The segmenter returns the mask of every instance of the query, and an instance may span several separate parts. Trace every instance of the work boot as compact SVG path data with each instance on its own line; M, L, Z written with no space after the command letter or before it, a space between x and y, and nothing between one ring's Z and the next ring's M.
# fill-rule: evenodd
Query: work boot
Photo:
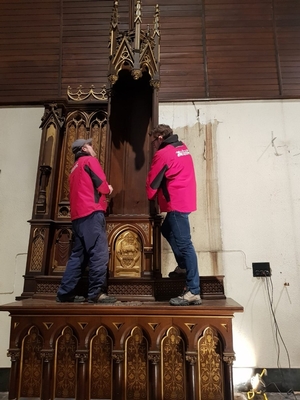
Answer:
M180 268L178 265L173 272L172 270L168 275L169 277L173 279L174 278L178 278L185 279L186 277L186 269Z
M202 300L201 299L200 294L194 294L189 291L185 290L182 295L175 298L171 298L169 304L175 306L183 306L196 305L200 305L202 304Z
M86 301L84 300L86 300L84 296L73 295L73 296L64 295L62 296L57 296L56 298L56 302L64 302L81 303Z
M91 303L103 303L101 304L110 303L114 303L118 300L115 297L109 296L108 295L104 293L100 293L99 295L94 298L88 299L88 302Z

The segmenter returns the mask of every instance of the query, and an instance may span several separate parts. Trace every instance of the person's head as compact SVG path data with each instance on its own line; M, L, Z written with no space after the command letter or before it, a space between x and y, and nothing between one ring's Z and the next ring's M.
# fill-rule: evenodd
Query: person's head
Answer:
M75 154L75 155L80 152L86 153L94 157L96 156L96 154L92 146L92 138L88 138L90 139L78 139L72 143L71 147L72 149L73 154Z
M150 134L151 135L153 139L152 142L157 149L163 141L173 135L173 131L169 125L164 124L160 124L152 130Z

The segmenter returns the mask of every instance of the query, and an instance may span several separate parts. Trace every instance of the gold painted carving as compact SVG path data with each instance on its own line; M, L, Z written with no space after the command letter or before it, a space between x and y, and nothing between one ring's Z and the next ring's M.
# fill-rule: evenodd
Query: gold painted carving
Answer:
M44 349L42 350L41 350L40 354L41 358L45 361L43 362L48 362L52 360L54 356L54 350L52 349Z
M82 328L80 329L84 330L88 324L87 322L78 322L78 325Z
M162 341L162 363L163 383L162 387L164 400L185 400L185 359L183 341L177 328L172 327L168 329L166 337Z
M45 229L41 228L36 228L33 233L32 247L30 263L30 272L41 272L42 268L44 252L45 244Z
M193 366L196 364L196 363L198 359L198 358L197 354L186 354L186 359L192 367Z
M68 206L69 200L69 174L74 162L74 156L71 150L71 144L78 138L93 138L93 147L102 166L104 167L105 163L105 151L107 136L107 113L102 110L89 113L77 110L68 114L66 122L65 149L65 162L62 173L62 179L59 208L61 207Z
M193 330L197 324L191 323L185 323L185 324L191 333Z
M223 328L227 331L225 332L228 332L228 325L225 323L220 325L224 327Z
M55 239L53 255L53 266L52 268L53 272L64 272L69 256L72 243L72 230L67 228L63 228L58 230L55 234Z
M148 354L148 360L151 361L152 366L153 365L157 365L161 359L161 357L160 353L156 352L151 352L151 350Z
M235 355L232 353L223 353L223 361L227 363L230 366L232 366L234 361L235 361Z
M123 362L124 358L124 352L122 351L114 351L112 354L112 358L117 364L121 364L119 363Z
M46 328L48 330L53 326L53 322L43 322L43 324Z
M19 360L20 358L20 353L21 355L20 349L9 349L7 353L7 357L10 357L11 358L11 362L15 362Z
M112 379L112 367L111 362L112 344L112 340L109 336L107 331L102 325L97 331L95 336L92 338L91 343L90 371L91 371L90 378L90 399L111 399L112 391L111 385Z
M158 323L148 323L148 324L151 328L154 332L155 331L157 327L157 326L161 325Z
M108 95L106 87L106 85L103 85L101 90L100 91L96 91L93 84L91 87L87 92L83 88L81 84L77 89L77 92L73 93L72 89L69 85L67 91L68 98L74 101L78 102L82 101L87 100L92 97L93 98L100 101L107 101L108 99Z
M39 335L39 331L37 327L34 326L30 328L28 333L23 340L22 346L21 361L21 370L22 370L20 374L21 378L20 390L19 397L35 397L40 398L41 385L40 385L42 378L42 360L40 356L41 349L43 348L43 338Z
M148 241L149 241L149 224L145 223L137 223L137 227L138 226L142 229L145 234Z
M214 330L210 327L205 329L202 337L198 340L199 365L200 377L200 389L201 393L200 396L202 400L224 400L222 379L223 369L220 355L221 351L221 344Z
M119 277L123 276L132 277L141 277L141 261L142 245L141 240L136 233L131 230L126 230L117 237L115 247L115 260L114 264L115 272L115 276Z
M55 385L54 398L76 398L76 387L77 365L75 356L77 348L77 340L73 333L72 329L69 327L64 327L62 334L57 340L56 345L56 362Z
M138 327L132 328L131 334L126 341L126 399L129 400L143 399L147 399L147 394L148 362L147 358L148 344L146 339L143 335L142 330Z
M118 331L123 325L123 323L119 323L115 322L113 324Z

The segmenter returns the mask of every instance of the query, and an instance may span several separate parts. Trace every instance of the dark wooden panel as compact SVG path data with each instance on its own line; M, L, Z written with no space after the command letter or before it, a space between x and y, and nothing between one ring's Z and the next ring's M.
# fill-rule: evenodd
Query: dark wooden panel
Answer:
M57 98L60 83L59 78L60 52L59 53L60 35L60 0L49 1L45 0L41 2L33 1L25 1L15 0L7 1L1 0L0 27L0 53L1 99L4 99L8 103L15 101L20 102L31 102L42 101L46 98Z
M278 96L278 81L276 61L276 52L273 29L272 0L266 1L233 0L229 1L205 0L205 7L206 37L207 52L208 80L209 96L214 97L228 96L233 97L250 97L262 94ZM267 71L273 71L269 75Z
M230 97L238 98L253 97L282 97L300 96L300 4L298 0L172 0L160 0L161 60L161 86L159 94L160 101ZM113 0L28 0L0 0L0 101L2 105L41 103L51 100L66 99L68 85L73 88L108 85L107 77L109 30ZM119 27L120 31L132 28L133 20L132 9L133 0L119 0ZM146 30L148 25L152 25L156 0L142 0L142 29Z
M277 33L277 41L280 64L280 71L282 87L282 95L299 96L300 94L300 5L299 1L293 0L288 0L284 2L283 1L275 0L275 10Z

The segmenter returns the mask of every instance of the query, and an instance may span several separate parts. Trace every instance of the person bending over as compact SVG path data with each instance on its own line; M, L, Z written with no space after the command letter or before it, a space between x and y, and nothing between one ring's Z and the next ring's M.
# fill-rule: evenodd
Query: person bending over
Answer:
M146 190L148 199L153 200L157 196L158 203L161 212L167 212L161 227L161 232L170 245L178 265L175 270L169 274L170 277L179 276L185 276L186 281L186 285L182 294L175 298L170 299L170 304L175 306L198 305L202 303L200 295L200 287L197 256L191 239L189 219L189 214L196 210L196 183L194 167L192 158L186 145L178 139L178 135L174 134L169 125L160 124L152 130L151 135L154 138L152 142L156 151L153 157L149 172L146 181Z

